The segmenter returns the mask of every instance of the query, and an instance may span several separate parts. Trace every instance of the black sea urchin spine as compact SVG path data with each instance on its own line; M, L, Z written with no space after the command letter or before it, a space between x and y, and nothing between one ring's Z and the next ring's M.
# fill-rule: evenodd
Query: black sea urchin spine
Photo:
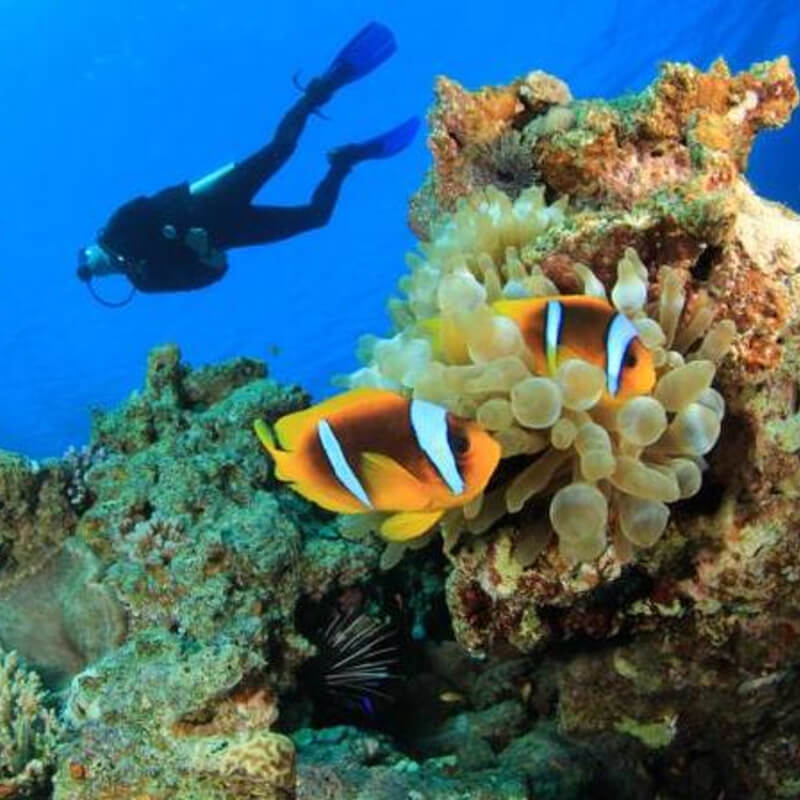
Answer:
M389 623L379 622L363 614L352 616L337 614L330 621L321 637L320 646L320 673L326 692L345 703L356 702L366 713L371 713L374 699L391 702L392 697L385 689L388 684L399 676L394 671L398 661L395 628Z

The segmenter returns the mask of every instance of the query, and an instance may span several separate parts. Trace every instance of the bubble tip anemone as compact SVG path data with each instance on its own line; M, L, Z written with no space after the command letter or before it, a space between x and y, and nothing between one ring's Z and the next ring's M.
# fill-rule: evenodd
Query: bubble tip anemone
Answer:
M410 393L447 406L453 413L477 419L499 442L504 458L524 457L527 462L509 476L497 477L481 508L459 512L463 528L487 530L506 514L517 515L545 500L550 525L557 535L561 552L570 562L595 561L620 534L628 544L620 542L614 551L623 558L633 548L650 548L666 530L670 504L700 491L703 458L717 441L725 403L711 386L717 366L731 344L736 330L727 319L713 324L714 310L708 295L697 295L688 309L683 283L666 269L662 275L660 301L647 302L651 291L647 269L636 251L628 247L619 259L609 307L604 286L586 265L575 264L573 279L589 299L634 324L631 329L641 362L648 362L638 383L607 384L607 372L576 356L542 366L527 347L510 304L502 300L509 292L533 298L558 293L558 287L534 264L525 263L519 254L527 243L563 222L563 207L548 206L540 189L523 192L515 201L491 187L463 200L454 213L439 221L436 236L423 246L423 257L408 259L412 271L402 282L409 321L393 339L373 341L366 370ZM363 378L360 372L352 377L355 385Z

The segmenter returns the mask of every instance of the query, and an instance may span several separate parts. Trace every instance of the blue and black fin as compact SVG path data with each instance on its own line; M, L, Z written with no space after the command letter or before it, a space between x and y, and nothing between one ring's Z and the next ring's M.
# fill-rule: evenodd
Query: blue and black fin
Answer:
M322 77L329 89L333 91L351 82L358 80L373 71L393 55L397 47L393 33L385 26L376 22L370 22L355 35L341 50L333 60Z
M377 136L359 143L348 144L333 150L329 155L330 163L352 165L365 160L388 158L404 150L413 140L420 126L420 120L418 116L413 116L397 126Z

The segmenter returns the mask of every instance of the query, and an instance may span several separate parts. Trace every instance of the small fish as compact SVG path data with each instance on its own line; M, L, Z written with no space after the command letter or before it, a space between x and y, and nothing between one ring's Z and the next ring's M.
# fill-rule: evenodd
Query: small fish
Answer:
M514 320L520 328L525 342L533 355L536 373L553 376L561 363L572 358L578 358L602 368L606 376L606 391L610 398L618 400L650 392L655 384L655 372L652 355L643 343L633 322L603 299L582 295L563 295L554 297L498 301L492 305L495 311Z
M447 510L465 505L485 488L500 459L500 446L477 423L452 416L445 408L423 400L410 400L391 391L363 388L344 393L305 410L285 416L275 423L275 438L261 419L254 426L260 441L276 462L276 477L290 483L296 492L326 509L342 513L391 512L379 529L388 540L403 541L418 537L431 528Z
M652 355L642 341L633 323L603 299L578 294L496 301L491 307L496 313L513 319L520 328L523 338L533 357L535 372L541 375L553 375L563 361L578 358L602 368L606 375L606 400L617 401L650 392L655 384L655 371ZM422 326L434 339L434 352L451 363L461 364L470 362L465 339L453 321L441 318L423 321Z
M453 691L443 691L439 696L439 700L446 704L460 704L465 702L465 698L463 694Z

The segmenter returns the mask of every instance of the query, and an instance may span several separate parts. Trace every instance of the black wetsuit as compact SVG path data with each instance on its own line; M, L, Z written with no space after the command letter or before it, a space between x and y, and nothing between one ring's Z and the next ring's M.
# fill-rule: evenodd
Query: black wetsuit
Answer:
M271 142L209 183L206 187L193 193L188 182L167 188L151 196L139 196L116 210L98 236L98 242L123 264L124 273L138 289L147 292L187 290L205 287L221 279L228 272L223 251L233 248L274 242L326 224L333 210L343 181L353 164L344 151L330 157L329 171L315 189L309 204L293 207L254 206L252 200L261 187L291 156L308 117L331 96L320 80L315 80L282 119ZM210 253L205 256L187 243L187 236L192 229L202 229L207 235Z

